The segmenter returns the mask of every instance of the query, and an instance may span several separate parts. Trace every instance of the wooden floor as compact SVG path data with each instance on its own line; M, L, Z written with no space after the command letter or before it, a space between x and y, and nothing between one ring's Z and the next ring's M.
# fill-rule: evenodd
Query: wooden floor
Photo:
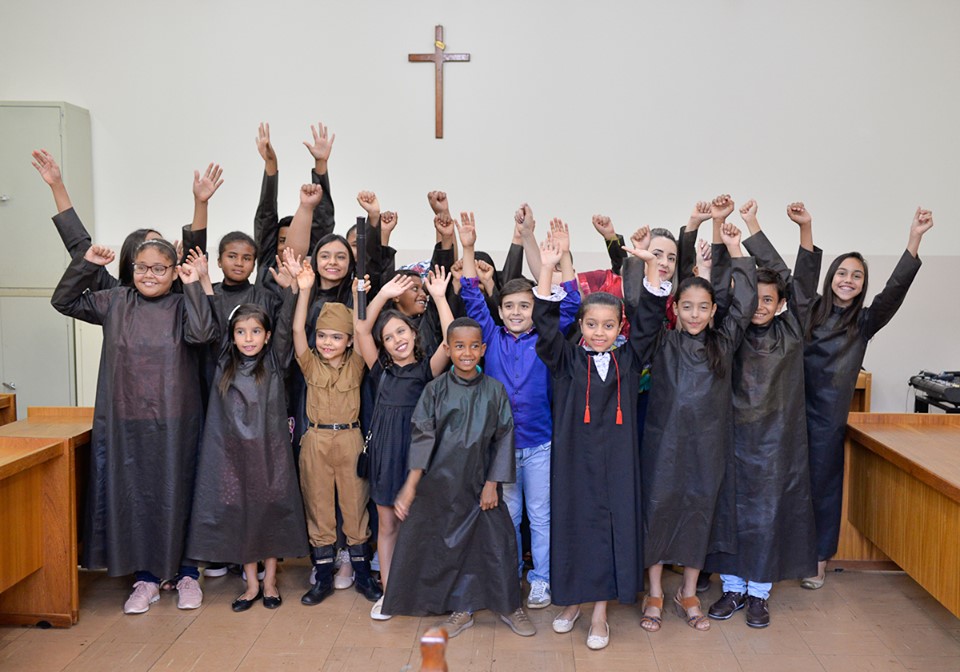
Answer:
M747 628L740 611L729 622L714 622L710 633L695 633L672 613L666 614L663 631L650 635L639 629L636 607L614 606L610 610L611 644L605 651L591 652L584 645L590 618L585 614L571 634L557 636L549 627L557 608L530 612L540 632L532 639L515 636L489 612L477 613L475 626L449 643L448 660L451 672L473 672L483 670L535 672L539 670L633 672L680 670L765 671L960 670L960 622L903 573L846 572L829 574L826 586L817 593L800 589L795 581L776 585L771 602L772 625L763 631ZM65 630L0 627L0 670L7 672L104 671L200 672L209 670L376 671L419 670L418 636L437 619L397 618L387 622L372 622L368 616L370 604L352 590L340 591L317 608L300 606L298 597L305 588L307 569L303 561L285 562L279 581L287 602L275 612L257 606L242 614L231 613L230 603L243 588L235 575L204 580L205 600L201 610L178 611L175 594L164 594L146 615L124 616L120 610L129 590L128 579L111 579L102 574L81 572L81 614L78 626ZM716 579L705 604L720 596ZM675 590L680 577L669 575L667 590Z

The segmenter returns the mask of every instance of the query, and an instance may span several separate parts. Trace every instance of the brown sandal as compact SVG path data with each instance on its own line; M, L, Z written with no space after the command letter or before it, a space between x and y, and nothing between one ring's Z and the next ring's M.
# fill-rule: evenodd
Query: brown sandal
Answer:
M656 608L660 610L662 616L663 604L663 596L657 597L646 595L643 599L641 607L643 614L639 625L648 632L656 632L660 630L663 619L659 616L649 616L645 613L648 608Z
M695 596L684 598L678 593L674 599L674 603L678 616L684 619L690 627L698 631L709 631L711 624L707 617L702 614L702 609L699 598ZM689 610L695 608L701 611L701 615L690 615Z

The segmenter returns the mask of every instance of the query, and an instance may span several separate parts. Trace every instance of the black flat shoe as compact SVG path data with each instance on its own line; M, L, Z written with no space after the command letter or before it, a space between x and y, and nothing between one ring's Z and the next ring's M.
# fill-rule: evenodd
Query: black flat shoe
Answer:
M279 594L276 596L270 596L264 595L262 599L263 606L269 609L275 609L281 606L282 602L282 598Z
M263 596L262 587L253 599L245 599L241 596L234 600L232 604L232 610L238 613L248 610L252 606L254 602L259 601Z

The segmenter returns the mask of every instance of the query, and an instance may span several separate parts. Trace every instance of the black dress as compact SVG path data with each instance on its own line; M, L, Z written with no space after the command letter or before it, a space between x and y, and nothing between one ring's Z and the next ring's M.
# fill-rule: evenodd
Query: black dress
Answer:
M286 416L284 375L291 359L291 322L296 296L288 291L264 359L265 376L259 383L254 375L255 359L245 357L225 395L220 393L219 385L235 344L225 342L211 390L197 469L197 485L192 510L187 549L189 558L206 561L244 564L271 557L299 557L308 553L304 514Z
M807 426L810 461L811 488L816 522L818 560L828 560L836 553L840 531L844 461L844 438L848 413L869 340L890 321L901 305L922 261L905 250L884 288L858 317L856 333L852 336L836 327L845 309L835 307L825 323L814 329L805 346L804 363Z
M203 418L198 371L198 346L216 339L215 321L198 283L186 284L183 292L148 299L130 286L91 292L83 291L99 277L101 268L81 258L73 259L53 294L52 305L62 314L104 327L91 445L91 472L82 565L91 569L107 568L109 576L120 576L144 570L161 577L173 577L181 564L194 488L197 452Z
M723 484L735 489L737 532L737 553L717 553L707 556L705 570L738 576L749 581L770 583L816 575L815 531L811 499L804 396L799 393L803 386L803 326L816 291L822 253L818 248L813 252L799 248L794 276L762 232L747 238L744 246L757 260L758 265L776 271L788 287L788 309L763 326L750 325L733 361L734 456L736 463L736 479Z
M409 468L424 470L408 516L400 526L382 613L413 616L485 609L508 615L521 605L516 570L518 560L514 527L498 484L498 506L486 511L480 509L481 492L486 481L515 482L513 419L506 390L500 382L482 373L467 382L451 370L427 384L413 416Z
M728 313L716 330L725 366L724 376L718 376L709 368L706 351L706 330L695 335L679 330L666 331L662 326L665 298L655 297L648 291L642 292L637 319L631 330L661 332L654 347L652 384L642 447L642 472L645 564L673 563L702 569L708 552L736 552L736 519L731 515L717 517L717 511L734 514L733 488L722 489L724 478L734 478L731 373L733 358L757 305L756 270L753 258L732 259L734 284L733 300ZM727 494L731 501L721 502L721 494Z
M625 345L609 352L610 359L605 380L601 377L594 359L598 354L569 343L559 329L560 303L535 297L533 319L539 337L535 349L552 374L554 420L551 455L551 589L553 602L561 606L616 599L623 603L634 603L643 585L642 526L636 405L642 365L640 344L634 331ZM584 422L589 399L590 422ZM621 422L617 424L619 398Z
M381 363L377 362L367 376L368 380L376 381L375 403L371 423L371 436L368 447L370 466L369 474L370 497L376 504L391 507L408 474L408 457L412 434L411 421L414 411L426 385L433 377L430 360L425 359L402 367L391 365L384 369Z

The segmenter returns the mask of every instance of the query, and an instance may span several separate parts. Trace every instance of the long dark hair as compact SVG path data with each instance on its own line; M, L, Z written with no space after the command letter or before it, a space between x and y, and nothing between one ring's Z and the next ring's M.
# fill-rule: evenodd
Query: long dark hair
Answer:
M321 248L332 242L339 242L345 247L348 255L348 269L344 277L333 290L336 295L330 300L347 305L351 305L352 293L352 284L355 273L356 261L352 249L346 239L338 234L331 233L322 237L314 247L311 259L314 269L317 273L317 279L314 285L311 300L311 304L316 300L319 292L321 283L317 266L317 257Z
M136 254L139 250L139 248L145 241L148 234L153 233L162 238L161 234L154 229L146 228L141 228L130 233L125 239L121 247L119 258L119 281L122 286L133 286L133 266ZM174 256L173 263L177 263L176 255L174 251Z
M248 303L239 306L234 310L230 318L227 333L230 344L229 351L230 355L218 385L218 391L221 397L225 396L234 380L239 366L245 359L236 346L233 335L235 326L239 321L251 318L259 322L266 332L272 332L272 321L267 311L259 305ZM253 373L256 383L262 383L266 375L264 361L270 344L265 343L263 348L253 357L255 362Z
M385 368L391 364L391 359L384 347L382 337L382 332L387 323L391 319L397 319L405 323L414 335L414 359L419 362L424 359L425 354L421 346L418 328L414 323L412 319L396 309L388 309L381 312L376 321L373 330L373 336L375 344L379 351L380 362Z
M838 256L830 265L825 276L821 295L814 304L811 310L811 316L807 331L807 338L810 339L815 329L824 324L833 312L835 295L832 288L832 283L835 275L841 264L847 259L852 258L856 259L862 264L864 276L861 292L854 298L850 306L844 309L837 324L837 330L846 330L848 337L852 337L857 333L859 316L862 310L868 286L869 273L867 264L863 256L858 252L851 252Z
M726 375L726 365L721 346L718 331L708 324L705 328L705 345L708 367L717 377L722 378ZM712 304L716 304L714 288L711 283L697 276L693 276L684 279L680 284L676 293L675 302L679 302L684 292L690 289L700 288L708 292ZM679 314L679 307L675 310Z

